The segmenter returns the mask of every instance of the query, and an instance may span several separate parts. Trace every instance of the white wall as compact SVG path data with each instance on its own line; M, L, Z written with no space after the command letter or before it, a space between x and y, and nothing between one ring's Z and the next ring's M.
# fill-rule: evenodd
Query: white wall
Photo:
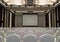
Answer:
M45 15L39 15L39 26L41 27L45 27Z
M21 27L22 25L22 21L23 23L22 19L22 15L16 14L15 17L15 27ZM39 27L45 27L45 15L43 14L41 15L39 15ZM22 13L21 12L21 14L22 14Z
M22 18L20 17L23 17L19 15L15 15L15 27L19 27L22 26L22 20L21 22Z

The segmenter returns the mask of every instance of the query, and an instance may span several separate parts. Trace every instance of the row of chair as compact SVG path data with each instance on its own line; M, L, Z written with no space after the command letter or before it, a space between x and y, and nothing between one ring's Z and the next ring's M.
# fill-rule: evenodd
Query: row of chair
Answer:
M48 34L44 34L39 37L39 39L38 39L36 35L32 34L27 34L23 37L22 41L21 40L21 36L17 34L14 33L9 35L6 37L6 42L34 42L38 42L38 40L40 40L40 42L54 42L54 38L56 38L52 35ZM2 38L4 37L0 36L0 42L4 42L2 40L4 39ZM59 38L60 40L60 37Z
M35 35L33 32L34 31L28 31L26 34L26 32L22 30L18 32L17 32L13 30L7 30L9 31L5 30L4 32L0 32L0 42L4 42L4 37L5 39L6 37L5 41L6 40L5 42L60 42L60 31L59 30L57 31L52 30L48 30L43 33L41 33L41 32L37 30ZM39 33L40 33L42 34L38 36ZM22 36L23 34L23 38ZM27 28L27 30L28 30L28 29Z
M38 37L36 35L32 34L26 34L23 38L22 40L21 37L21 36L15 33L11 33L13 34L8 34L10 35L6 36L6 42L55 42L55 37L53 35L49 34L44 34L39 37L39 40ZM4 36L3 38L0 34L0 42L3 42ZM57 42L60 42L60 36L57 37Z

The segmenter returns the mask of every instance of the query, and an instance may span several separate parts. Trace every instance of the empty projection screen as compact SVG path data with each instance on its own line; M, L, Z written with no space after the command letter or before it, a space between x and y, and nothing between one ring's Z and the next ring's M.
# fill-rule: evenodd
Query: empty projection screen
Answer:
M31 15L27 14L29 15L23 15L23 26L38 26L38 15L33 15L29 14Z

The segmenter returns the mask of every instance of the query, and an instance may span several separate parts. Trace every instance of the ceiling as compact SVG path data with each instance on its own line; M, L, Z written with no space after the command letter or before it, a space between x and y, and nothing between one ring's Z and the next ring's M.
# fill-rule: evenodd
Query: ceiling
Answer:
M58 2L52 3L55 5L48 5L50 4L46 5L40 5L32 3L34 5L29 5L25 4L21 5L7 5L6 8L10 10L17 11L15 12L20 11L20 12L23 11L39 11L41 14L42 10L44 12L54 8L54 7L58 5L58 3L60 3L60 0L57 0ZM35 0L34 1L35 3Z
M5 2L9 5L33 5L31 4L38 5L52 5L58 0L17 0L19 1L15 0L2 0Z

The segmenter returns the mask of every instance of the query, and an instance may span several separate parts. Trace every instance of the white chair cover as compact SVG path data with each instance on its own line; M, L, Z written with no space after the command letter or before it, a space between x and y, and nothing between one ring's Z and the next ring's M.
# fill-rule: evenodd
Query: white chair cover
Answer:
M54 36L49 34L44 34L40 36L40 42L54 42Z
M58 42L60 42L60 36L58 36L57 41Z
M20 38L22 38L17 34L11 34L6 37L6 42L20 42Z
M28 34L24 36L23 39L24 42L37 42L37 36L33 34Z
M57 42L60 42L60 33L59 29L56 33L58 34L56 34L57 36Z
M0 42L3 42L3 38L4 37L0 36Z

